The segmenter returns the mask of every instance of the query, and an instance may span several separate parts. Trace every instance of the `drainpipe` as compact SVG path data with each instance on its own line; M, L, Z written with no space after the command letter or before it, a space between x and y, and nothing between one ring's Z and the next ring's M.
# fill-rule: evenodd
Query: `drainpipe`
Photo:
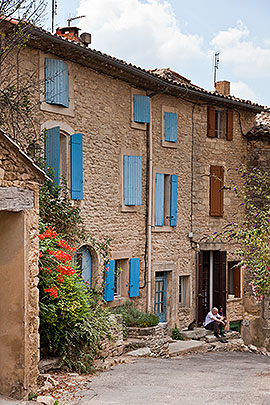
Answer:
M149 153L148 159L149 163L148 182L149 186L148 193L149 193L148 198L148 236L147 263L148 267L147 272L147 312L151 312L152 280L151 267L152 239L152 200L153 178L153 172L152 149L152 115L151 102L150 104L150 122L148 126L147 137L148 135Z

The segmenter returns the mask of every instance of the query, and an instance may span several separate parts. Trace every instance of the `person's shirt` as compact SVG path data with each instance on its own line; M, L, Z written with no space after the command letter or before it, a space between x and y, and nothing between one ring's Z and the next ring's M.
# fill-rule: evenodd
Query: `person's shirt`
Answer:
M204 327L205 326L210 323L214 321L214 317L219 319L222 317L218 314L214 315L213 314L211 310L206 316L205 321Z

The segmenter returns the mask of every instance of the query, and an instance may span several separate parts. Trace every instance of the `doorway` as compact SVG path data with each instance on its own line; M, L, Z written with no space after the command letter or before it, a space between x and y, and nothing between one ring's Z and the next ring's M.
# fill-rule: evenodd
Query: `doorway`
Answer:
M197 321L200 326L204 321L205 317L212 307L220 305L223 306L223 312L226 313L226 251L201 251L198 255L198 281L197 304Z
M156 315L159 316L160 322L166 322L167 318L167 273L165 272L156 272L155 275L155 297L154 310Z

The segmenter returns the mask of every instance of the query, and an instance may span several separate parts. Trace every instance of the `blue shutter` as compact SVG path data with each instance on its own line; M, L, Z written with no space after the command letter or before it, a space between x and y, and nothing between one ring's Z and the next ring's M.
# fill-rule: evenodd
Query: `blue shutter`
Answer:
M131 297L135 297L139 296L139 284L140 264L140 259L138 258L131 258L129 264L130 262L130 267L129 286L129 296Z
M140 123L149 123L150 121L150 99L148 96L138 95L133 95L133 99L134 117L134 121Z
M78 133L71 136L70 144L71 168L71 198L75 200L83 200L83 171L82 138L82 134Z
M136 156L124 155L123 159L124 173L124 204L128 206L142 205L142 156Z
M158 226L163 226L164 214L164 183L165 175L163 174L158 173L156 174L155 187L155 225Z
M57 59L45 58L45 102L52 104L61 105L65 107L69 107L69 90L68 69L68 65L64 61Z
M177 142L177 114L175 113L168 112L164 112L164 131L165 141L172 142Z
M59 183L59 172L60 166L59 168L60 156L60 127L53 127L55 128L48 129L46 132L46 157L47 167L52 168L53 170L53 174L52 178L54 183L58 185Z
M110 260L106 266L105 267L105 277L104 294L104 298L107 302L115 300L114 299L114 290L115 270L115 260Z
M175 227L177 224L177 190L178 176L176 175L171 175L171 181L170 200L170 226L171 226Z

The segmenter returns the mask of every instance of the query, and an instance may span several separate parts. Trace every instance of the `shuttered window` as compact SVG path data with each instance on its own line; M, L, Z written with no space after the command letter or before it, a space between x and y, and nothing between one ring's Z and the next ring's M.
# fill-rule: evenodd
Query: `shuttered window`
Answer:
M105 270L104 297L105 301L109 302L114 300L115 279L115 260L110 260L105 266Z
M177 115L176 113L168 112L164 112L164 137L165 141L170 142L177 142Z
M75 200L83 200L83 166L82 143L82 133L78 133L71 136L70 144L70 148L71 180L71 198Z
M128 206L136 206L142 204L142 156L127 155L123 155L124 185L124 204Z
M215 138L226 139L232 142L233 136L233 110L224 110L209 106L207 109L207 136L211 138Z
M138 258L132 258L129 263L130 265L129 284L129 296L131 297L135 297L139 296L139 284L140 264L140 259Z
M58 105L65 107L69 107L69 88L68 69L68 65L64 61L57 59L45 58L45 99L46 103Z
M235 261L231 262L228 262L228 279L229 291L228 293L236 298L240 298L241 296L241 267L239 266L239 262Z
M134 122L141 123L149 123L150 121L150 97L141 95L135 94L133 96L133 104L134 118Z
M210 216L214 216L218 217L223 216L224 204L224 188L223 190L224 182L224 170L222 166L211 166L210 169Z
M49 168L49 173L55 184L60 185L60 177L63 175L71 186L71 198L75 200L79 200L83 199L83 167L82 134L78 133L70 136L70 139L64 135L60 134L60 127L54 127L46 131L46 143L45 147L47 167ZM70 143L70 168L69 168L66 154ZM62 141L62 147L60 146Z
M155 215L154 219L155 223L155 226L170 226L175 227L177 224L177 191L178 175L169 175L161 173L156 173L155 184Z

